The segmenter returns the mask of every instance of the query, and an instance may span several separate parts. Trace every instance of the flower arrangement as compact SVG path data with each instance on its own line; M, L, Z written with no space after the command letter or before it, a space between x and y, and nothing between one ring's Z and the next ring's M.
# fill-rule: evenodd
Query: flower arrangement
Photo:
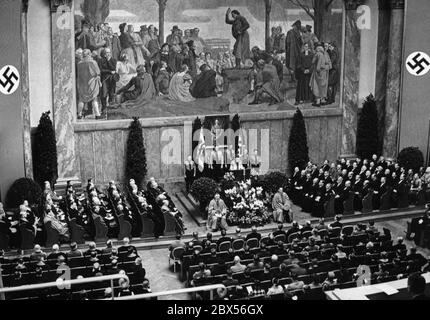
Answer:
M252 187L251 180L246 180L248 181L239 182L237 187L225 190L224 193L228 201L231 205L229 213L227 216L227 222L231 225L238 225L242 227L249 227L253 225L263 225L269 222L268 203L265 202L265 193L262 187Z

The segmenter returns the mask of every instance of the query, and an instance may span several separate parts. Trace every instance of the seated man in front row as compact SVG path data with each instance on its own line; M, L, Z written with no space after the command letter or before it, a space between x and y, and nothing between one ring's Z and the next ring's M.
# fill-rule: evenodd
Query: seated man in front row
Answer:
M222 199L220 199L220 194L216 193L213 200L212 199L210 203L208 209L208 213L207 228L213 232L217 231L218 228L226 230L228 226L226 220L227 211L227 207Z
M282 187L280 187L277 192L274 196L272 202L272 203L274 222L283 223L284 223L284 219L287 222L291 222L290 212L291 210L291 203L287 194L284 192Z

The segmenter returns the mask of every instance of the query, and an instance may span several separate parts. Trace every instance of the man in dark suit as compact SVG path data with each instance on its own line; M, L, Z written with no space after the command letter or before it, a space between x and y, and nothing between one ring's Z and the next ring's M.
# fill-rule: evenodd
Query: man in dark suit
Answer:
M425 278L421 275L417 273L413 274L408 277L408 290L412 297L412 300L430 300L430 298L425 295L426 283L426 282Z
M331 228L335 228L339 227L342 228L343 226L343 224L339 221L341 221L341 217L337 215L336 217L335 215L335 222L334 222L331 224L330 225Z
M238 228L240 227L236 228L236 232L235 235L232 236L232 240L234 241L235 240L241 239L245 240L245 237L240 233L242 232L240 228Z
M284 224L280 223L278 225L278 230L277 230L273 232L273 236L275 237L282 234L286 236L287 236L286 232L283 229L283 225Z
M256 238L259 242L261 239L261 234L257 232L257 227L255 226L253 226L251 230L251 234L250 232L246 237L246 241L248 241L249 239Z
M199 245L197 246L202 246L202 241L198 239L200 238L199 237L198 232L193 232L193 236L192 234L193 237L191 241L192 241L194 246Z
M288 241L288 237L292 234L296 233L301 232L300 226L299 225L297 221L293 221L292 226L286 233L287 239Z
M222 229L221 232L221 236L218 240L217 242L217 246L219 246L221 243L226 242L231 242L232 240L232 238L227 236L226 230L224 229Z

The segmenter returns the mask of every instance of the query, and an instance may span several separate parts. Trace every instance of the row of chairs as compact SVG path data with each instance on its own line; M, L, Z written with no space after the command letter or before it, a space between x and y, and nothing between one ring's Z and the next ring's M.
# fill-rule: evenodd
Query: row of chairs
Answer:
M353 215L357 210L365 214L370 213L376 210L385 211L395 208L403 209L409 207L411 205L423 206L430 201L430 193L424 190L418 191L416 203L410 204L408 193L398 193L396 203L393 202L393 188L389 187L385 193L381 195L379 201L375 201L373 192L371 190L363 197L357 195L351 191L345 201L343 201L343 212L336 212L335 203L335 197L334 195L327 201L322 206L324 212L316 212L314 209L312 213L315 216L334 217L336 214Z

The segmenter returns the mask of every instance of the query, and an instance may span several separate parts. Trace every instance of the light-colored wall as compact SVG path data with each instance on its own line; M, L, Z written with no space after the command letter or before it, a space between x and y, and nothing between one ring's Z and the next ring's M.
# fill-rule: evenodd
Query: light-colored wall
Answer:
M28 51L29 73L30 95L30 105L31 127L36 127L43 112L52 111L53 100L52 95L52 74L51 51L51 25L49 1L45 0L29 0L28 17Z
M79 123L75 124L76 151L80 167L81 180L85 181L89 178L94 178L95 182L102 185L106 184L112 179L119 182L124 180L126 153L126 146L130 121L125 120L102 123ZM183 181L183 165L184 157L191 153L182 151L188 140L184 138L184 121L193 121L194 118L185 119L177 118L176 119L158 120L147 119L141 120L146 148L148 177L152 176L164 183ZM247 114L240 115L242 126L250 135L257 137L247 148L252 151L255 147L260 151L263 162L267 159L263 166L267 166L269 170L287 171L288 167L288 145L294 111L284 111L269 113ZM341 129L341 121L342 113L341 109L332 109L328 110L303 110L308 136L309 155L311 160L320 163L326 159L332 161L336 160L340 152L340 142L338 133ZM180 147L180 164L168 164L162 160L162 155L168 144ZM177 141L172 138L168 139L163 133L166 129L175 130L181 135Z
M426 155L429 147L430 100L430 72L423 76L417 77L410 74L406 69L406 65L403 65L403 72L402 107L400 122L400 137L399 150L405 147L414 146L419 147L422 152ZM428 14L430 7L430 1L426 0L406 0L406 9L404 45L404 62L410 54L416 51L422 51L430 55L430 38Z
M362 104L367 96L371 93L375 95L376 64L377 56L378 27L378 7L377 0L368 0L363 3L370 8L371 19L370 22L371 30L365 29L361 30L361 38L360 71L359 96L359 107L362 107Z

